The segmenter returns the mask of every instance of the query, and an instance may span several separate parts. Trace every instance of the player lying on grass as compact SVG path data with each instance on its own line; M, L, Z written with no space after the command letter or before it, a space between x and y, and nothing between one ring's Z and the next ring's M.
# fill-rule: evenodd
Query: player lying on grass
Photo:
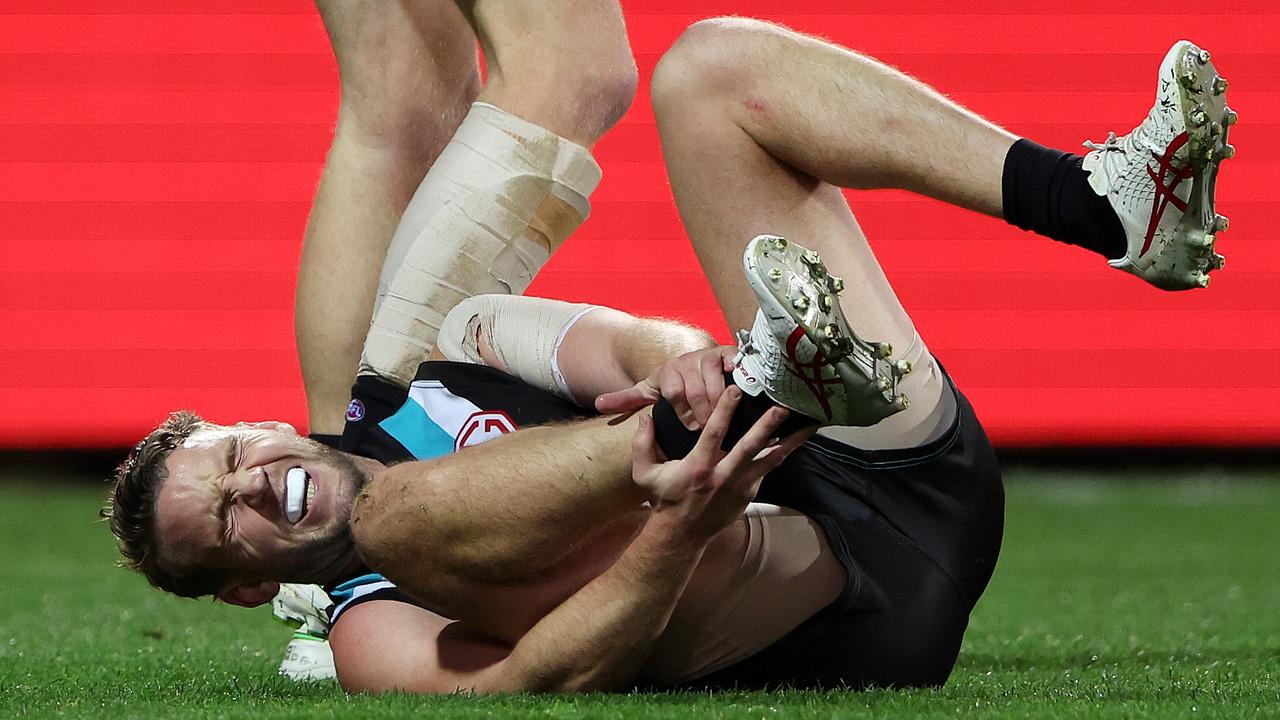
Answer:
M727 19L699 23L687 31L654 72L653 98L676 199L704 270L731 325L751 328L734 348L717 348L682 326L535 299L476 297L458 304L445 319L439 349L455 362L424 362L406 391L373 362L356 381L341 453L302 438L280 423L220 427L180 415L146 438L120 470L112 523L129 561L160 588L248 605L270 600L279 581L322 582L334 592L332 645L342 683L350 690L402 689L416 692L616 689L634 686L935 685L950 674L968 618L994 567L1002 528L1002 490L991 449L971 408L924 346L886 281L837 186L903 187L979 210L1098 251L1115 265L1167 289L1197 287L1215 266L1212 184L1232 117L1208 56L1187 42L1175 45L1161 65L1157 104L1139 128L1079 159L1014 137L873 60L762 22ZM775 236L760 236L746 247L746 278L737 271L741 239L771 229L814 246L821 258ZM654 411L575 420L591 402L602 412L632 411L658 398ZM792 425L824 424L816 436L784 427L778 404L793 410ZM1169 202L1133 206L1143 194Z

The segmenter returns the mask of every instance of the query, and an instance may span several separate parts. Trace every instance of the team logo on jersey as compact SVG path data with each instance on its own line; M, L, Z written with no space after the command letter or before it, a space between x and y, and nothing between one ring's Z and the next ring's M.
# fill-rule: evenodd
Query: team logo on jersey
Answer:
M459 431L455 438L455 450L481 443L501 435L515 431L518 427L506 412L500 411L481 411L473 413L463 422Z
M361 400L357 399L352 399L347 407L345 417L348 422L357 422L361 420L365 417L365 407Z

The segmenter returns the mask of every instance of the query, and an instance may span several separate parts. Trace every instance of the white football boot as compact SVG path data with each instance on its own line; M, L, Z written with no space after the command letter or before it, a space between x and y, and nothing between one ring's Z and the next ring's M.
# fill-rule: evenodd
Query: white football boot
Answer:
M332 601L322 588L314 585L281 584L279 592L272 601L273 616L296 629L286 648L278 673L297 681L317 681L335 679L336 675L332 653L327 638L329 627L327 609Z
M1082 160L1093 190L1107 197L1122 223L1127 237L1127 253L1108 263L1165 290L1185 290L1209 285L1209 272L1223 267L1224 258L1214 252L1215 234L1228 228L1227 218L1214 212L1214 189L1220 161L1233 157L1235 150L1227 142L1228 128L1237 122L1237 115L1226 106L1227 81L1218 75L1208 53L1184 39L1173 46L1160 64L1156 102L1146 119L1129 134L1118 138L1112 132L1104 143L1085 142L1092 151Z
M743 256L746 276L761 305L750 333L739 332L739 352L735 360L735 383L753 397L763 392L771 401L830 425L869 426L907 407L907 398L897 392L898 380L912 369L907 361L890 362L892 350L888 343L864 341L850 327L837 300L844 287L841 279L828 274L817 253L778 236L760 235L749 242Z

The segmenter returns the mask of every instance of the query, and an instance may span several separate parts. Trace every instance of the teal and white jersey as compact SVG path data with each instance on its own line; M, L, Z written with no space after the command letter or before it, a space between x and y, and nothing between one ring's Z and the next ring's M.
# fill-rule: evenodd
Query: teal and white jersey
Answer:
M407 390L386 382L375 376L360 376L355 383L346 416L347 423L338 449L390 464L438 457L471 445L475 445L524 426L532 426L587 416L591 413L555 395L487 366L443 361L421 363L414 381ZM326 589L335 603L329 610L331 623L352 606L372 600L414 601L375 571L364 573Z

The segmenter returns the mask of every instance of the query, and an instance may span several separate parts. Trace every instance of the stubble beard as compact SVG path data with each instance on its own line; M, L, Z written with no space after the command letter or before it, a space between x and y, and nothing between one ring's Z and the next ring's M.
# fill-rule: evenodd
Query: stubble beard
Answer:
M332 469L341 487L334 489L339 495L339 501L335 506L335 514L342 519L307 541L305 545L294 549L286 560L284 566L294 568L306 568L306 577L284 580L289 582L326 583L340 578L328 577L344 569L338 566L356 551L350 530L350 516L358 493L369 481L369 476L349 455L324 444L307 439L321 463Z

